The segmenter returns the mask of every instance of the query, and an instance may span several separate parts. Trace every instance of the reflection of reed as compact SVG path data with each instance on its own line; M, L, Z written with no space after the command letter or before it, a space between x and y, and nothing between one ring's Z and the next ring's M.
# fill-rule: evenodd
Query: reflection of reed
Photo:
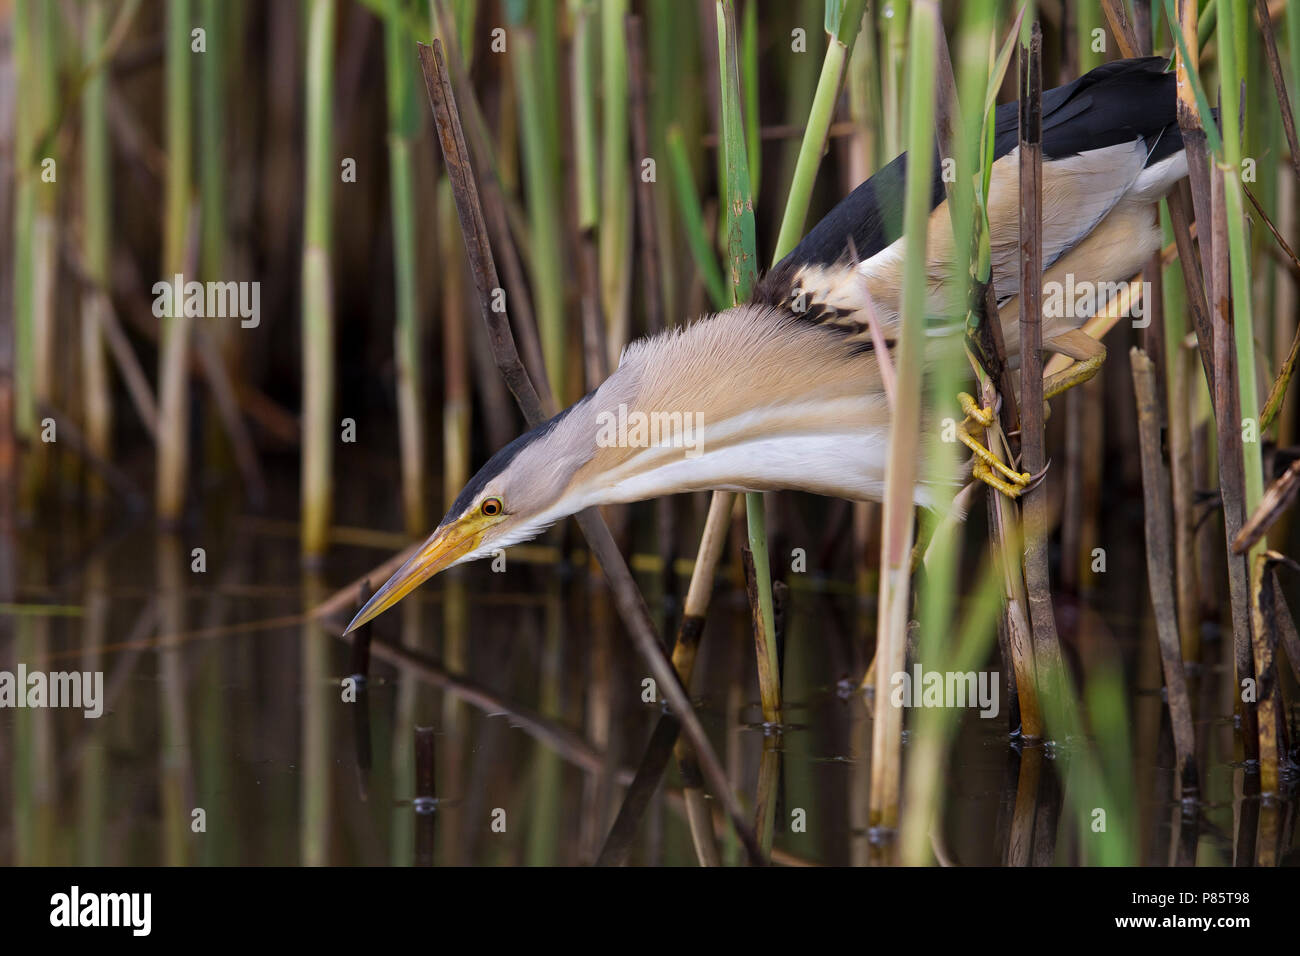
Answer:
M461 808L461 799L466 790L465 767L466 755L472 751L469 735L471 725L465 704L454 695L445 694L441 703L441 719L443 766L442 780L445 794L451 798L450 805L438 811L443 815L441 864L448 866L463 865L468 862L462 833L467 817ZM445 587L443 600L442 637L442 660L452 674L463 674L468 671L469 637L469 605L463 573L453 568ZM412 635L418 633L416 622L412 621Z
M192 859L191 813L195 808L188 705L190 698L184 659L185 648L164 645L158 650L160 725L159 780L163 838L163 860L169 865L184 865ZM186 581L190 571L190 558L179 539L172 534L159 534L156 544L156 568L159 598L159 627L165 632L182 632L186 625Z
M107 735L101 718L87 721L85 741L78 764L78 800L77 833L79 848L77 863L87 866L102 866L107 862L105 833L108 756ZM84 589L84 611L81 638L82 652L80 667L83 672L95 673L104 667L103 647L107 637L109 621L108 571L106 559L101 555L92 560L86 570ZM110 713L107 701L100 701L104 714Z
M47 708L24 708L16 710L13 718L12 795L14 811L12 838L14 864L21 866L44 865L52 861L55 848L55 809L57 804L58 784L54 763L54 712ZM34 662L48 660L50 619L46 617L23 615L16 620L12 660L7 666L13 669L18 662L26 662L30 668L42 666ZM23 567L28 580L35 584L42 580L47 564L45 553L38 543L25 548Z
M435 802L437 793L436 778L436 736L433 727L416 727L414 733L414 821L415 837L411 859L416 866L432 866L434 859L434 839L437 810Z
M563 786L562 766L559 755L548 747L538 745L533 752L531 793L528 798L529 815L526 861L530 866L553 865L566 862L559 857L560 848L564 845L561 838ZM539 712L548 719L557 720L561 718L561 682L564 676L563 659L563 604L561 600L559 579L552 575L547 582L544 627L537 669Z
M331 715L340 688L329 680L329 644L326 631L320 623L310 617L302 624L300 641L299 680L301 691L301 759L299 779L300 846L299 855L302 865L317 866L328 864L330 857L329 833L331 810L332 766L330 733ZM317 573L308 571L302 575L304 607L313 608L326 593L325 583Z
M194 274L195 260L190 247L192 216L191 206L192 110L191 99L190 0L182 0L167 7L166 67L167 71L167 166L163 265L166 275ZM158 380L158 464L156 476L156 510L164 522L176 523L181 517L189 468L189 370L190 322L183 303L176 297L169 315L162 317Z

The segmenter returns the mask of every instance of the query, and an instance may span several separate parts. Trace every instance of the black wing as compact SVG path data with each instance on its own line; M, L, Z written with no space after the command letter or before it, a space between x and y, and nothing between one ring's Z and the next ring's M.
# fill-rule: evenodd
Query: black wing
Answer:
M1183 149L1176 118L1175 75L1167 71L1168 61L1160 56L1113 61L1101 66L1070 83L1044 92L1042 104L1043 151L1047 161L1144 137L1149 150L1148 166ZM905 152L886 165L833 208L761 282L756 298L762 301L784 301L784 290L799 268L806 265L832 265L853 252L858 260L868 259L901 237L907 156ZM1018 104L1013 102L996 108L994 161L1009 154L1018 143ZM945 198L937 150L932 162L930 208L937 208Z

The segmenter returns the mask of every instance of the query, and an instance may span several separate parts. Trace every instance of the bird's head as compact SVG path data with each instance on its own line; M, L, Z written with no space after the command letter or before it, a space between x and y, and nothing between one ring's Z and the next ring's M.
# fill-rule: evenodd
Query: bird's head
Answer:
M534 537L559 520L599 501L600 474L605 470L593 462L598 450L597 396L610 390L612 379L599 390L511 442L495 454L465 486L435 530L391 578L373 595L348 626L348 632L365 624L395 604L428 579L450 567L483 557Z

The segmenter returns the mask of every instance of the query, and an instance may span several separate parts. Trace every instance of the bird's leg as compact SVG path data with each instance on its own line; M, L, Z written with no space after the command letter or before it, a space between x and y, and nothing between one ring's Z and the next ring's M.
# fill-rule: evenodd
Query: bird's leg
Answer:
M1027 473L1017 472L1003 463L983 444L973 436L968 428L968 422L983 429L993 425L996 409L979 406L971 395L962 391L958 397L966 417L957 427L956 436L977 458L972 470L972 476L1012 498L1018 497L1033 482L1033 476Z
M1044 400L1050 399L1072 388L1085 383L1095 377L1100 370L1107 356L1106 349L1097 342L1099 351L1076 362L1062 371L1049 376L1044 383Z

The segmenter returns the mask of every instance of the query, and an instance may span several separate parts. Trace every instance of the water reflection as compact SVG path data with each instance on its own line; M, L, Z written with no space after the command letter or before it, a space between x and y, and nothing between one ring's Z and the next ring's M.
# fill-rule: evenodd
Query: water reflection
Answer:
M66 560L81 544L70 534L56 555L49 534L20 533L13 611L0 617L0 669L104 671L104 715L95 721L72 709L0 709L0 771L11 781L0 797L0 861L9 864L294 864L501 865L742 863L744 851L701 786L693 755L645 682L647 669L629 648L599 576L589 571L515 559L506 575L479 564L449 575L373 625L368 663L337 637L337 623L302 615L375 562L378 552L351 546L320 574L299 572L294 537L236 520L226 530L158 536L143 526L86 547L87 558ZM785 617L786 724L778 735L761 728L748 610L740 589L718 589L689 683L725 768L777 863L860 865L896 860L895 846L866 829L871 720L858 695L842 693L862 661L852 589L794 582ZM1149 865L1279 865L1296 861L1297 802L1259 799L1257 778L1243 769L1222 677L1224 642L1204 641L1204 665L1189 687L1196 705L1201 803L1181 802L1154 638L1141 615L1141 578L1129 579L1139 597L1117 594L1065 616L1076 665L1100 659L1121 665L1131 716L1131 800L1110 810L1108 825L1132 834L1131 862ZM1049 866L1098 861L1095 838L1079 809L1072 746L1008 745L1005 720L970 716L962 723L949 761L942 824L930 834L937 861L955 865ZM649 575L644 581L669 635L676 625Z

